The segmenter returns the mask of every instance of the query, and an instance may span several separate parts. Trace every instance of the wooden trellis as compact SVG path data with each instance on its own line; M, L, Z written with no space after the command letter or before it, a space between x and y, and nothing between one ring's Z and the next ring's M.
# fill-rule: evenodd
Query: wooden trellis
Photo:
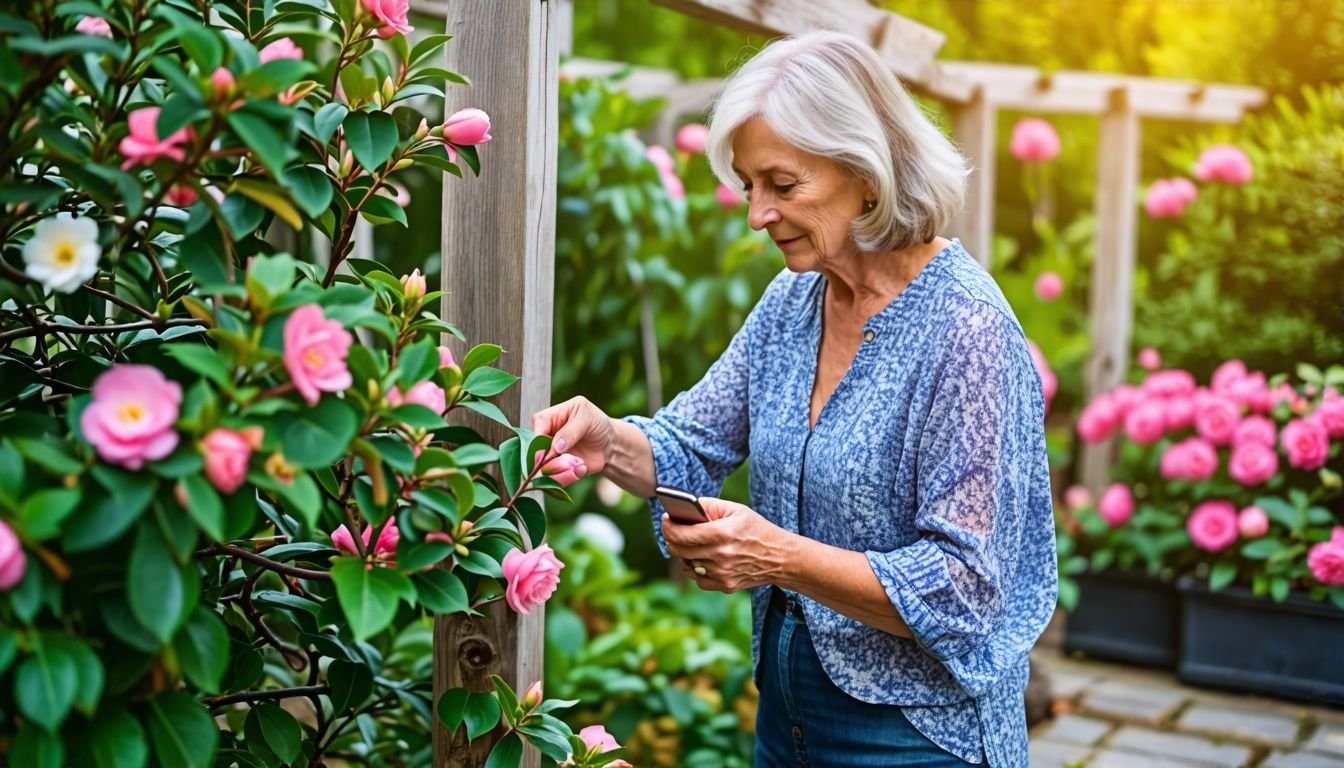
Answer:
M1233 122L1266 98L1259 89L1079 72L1044 73L1036 68L938 60L945 38L940 32L859 0L652 0L658 4L720 24L778 36L834 27L868 40L906 84L949 105L954 137L974 166L967 206L952 230L983 263L989 258L993 221L995 142L998 113L1003 110L1097 115L1100 119L1093 288L1090 304L1093 344L1086 380L1088 396L1122 382L1129 354L1141 118ZM444 315L460 323L474 339L500 342L508 352L501 364L523 377L522 388L502 397L501 408L517 422L549 401L557 119L556 86L559 50L567 49L573 14L568 0L413 0L414 10L446 18L449 33L460 36L447 50L449 68L470 74L476 88L450 90L447 107L478 106L491 113L495 127L488 151L489 172L479 178L444 185L442 282L445 290ZM440 621L435 630L435 694L456 684L487 691L486 675L498 674L517 687L541 678L543 620L539 610L525 616L497 610L489 621ZM637 94L669 98L654 133L669 142L679 117L705 111L719 85L714 81L683 82L667 73L637 68L624 86ZM435 766L482 766L491 744L454 748L435 727ZM1096 488L1110 460L1109 446L1092 447L1083 458L1083 478ZM594 74L624 65L573 61L568 71ZM523 765L538 766L539 754L528 752Z

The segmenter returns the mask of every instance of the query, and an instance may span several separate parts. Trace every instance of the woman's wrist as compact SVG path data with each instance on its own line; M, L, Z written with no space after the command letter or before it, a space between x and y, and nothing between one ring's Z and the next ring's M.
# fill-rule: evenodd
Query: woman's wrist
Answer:
M607 416L613 435L612 441L606 452L604 475L630 493L645 498L653 497L656 484L651 446L644 432L633 425Z

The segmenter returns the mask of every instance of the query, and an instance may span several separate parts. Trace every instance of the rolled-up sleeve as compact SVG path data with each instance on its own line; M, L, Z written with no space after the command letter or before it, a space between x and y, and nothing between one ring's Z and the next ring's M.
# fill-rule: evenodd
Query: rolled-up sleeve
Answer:
M980 303L960 310L939 361L928 417L920 435L916 491L916 526L921 538L894 551L866 553L871 567L920 646L940 661L967 687L975 691L997 677L996 667L1029 651L1054 606L1056 585L1052 514L1043 425L1044 409L1040 380L1016 321Z
M748 337L751 318L730 342L728 348L694 387L681 393L652 417L630 416L622 419L643 431L651 445L657 484L685 489L699 496L717 496L725 478L745 460L748 448L749 425L748 402L749 367ZM654 532L664 557L669 557L661 530L662 505L656 498L650 500Z

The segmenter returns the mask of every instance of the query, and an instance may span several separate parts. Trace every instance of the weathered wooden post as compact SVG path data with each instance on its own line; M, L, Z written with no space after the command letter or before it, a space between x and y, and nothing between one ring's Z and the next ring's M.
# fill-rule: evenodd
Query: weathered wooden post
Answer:
M975 87L971 100L965 103L949 105L953 120L953 139L972 166L972 173L969 179L965 206L954 222L949 235L960 238L969 252L988 270L992 259L992 238L994 223L994 212L997 110L985 96L984 87Z
M1093 344L1085 373L1085 396L1089 399L1122 383L1127 370L1133 313L1133 282L1136 254L1136 201L1139 171L1140 132L1138 116L1126 87L1118 87L1110 93L1108 107L1101 117L1095 204L1096 223L1090 297L1090 327ZM1084 446L1080 480L1095 493L1099 492L1105 481L1111 458L1112 441Z
M557 131L558 21L554 3L546 0L458 0L446 7L447 32L457 36L447 47L447 67L471 76L473 88L448 90L446 112L469 106L479 107L491 115L493 140L482 148L485 168L480 178L450 179L444 185L441 283L444 290L443 316L460 325L473 343L487 341L501 344L507 352L498 365L522 377L521 383L495 399L510 419L529 426L531 414L550 403ZM519 690L542 677L544 612L539 608L521 617L500 604L487 619L439 619L435 626L434 695L461 685L476 691L490 691L489 675L498 674ZM466 747L461 730L455 743L436 725L433 742L435 767L480 768L494 743L486 737ZM493 440L506 437L501 426L482 420L470 425ZM524 755L523 766L539 766L539 754L530 748Z

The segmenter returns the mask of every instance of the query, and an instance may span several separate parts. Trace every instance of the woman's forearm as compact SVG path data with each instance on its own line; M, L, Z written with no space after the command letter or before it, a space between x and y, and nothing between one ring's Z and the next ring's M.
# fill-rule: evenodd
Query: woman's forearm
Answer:
M789 546L785 547L786 562L776 585L804 595L852 619L897 636L909 638L913 636L907 625L896 611L864 553L842 549L800 536L790 534Z
M642 430L628 423L611 418L611 425L615 435L603 473L609 479L630 493L645 498L653 497L656 485L655 469L651 445Z

